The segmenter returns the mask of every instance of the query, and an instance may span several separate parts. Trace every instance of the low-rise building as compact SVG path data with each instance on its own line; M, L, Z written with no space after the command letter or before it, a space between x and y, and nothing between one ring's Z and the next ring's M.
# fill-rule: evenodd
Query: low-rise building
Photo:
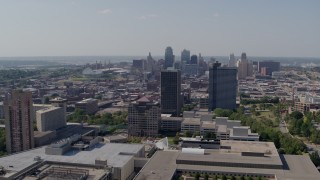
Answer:
M49 107L51 108L43 109L36 111L36 119L38 131L42 132L49 131L53 131L62 127L66 126L66 118L64 109L61 107Z
M161 130L164 131L177 132L181 130L181 125L183 118L181 117L172 117L162 116L161 119Z
M250 177L254 178L259 177L269 179L285 180L290 179L312 180L319 179L320 175L318 171L308 156L300 155L279 155L273 142L253 142L231 141L220 141L220 149L209 149L189 148L183 149L180 151L158 151L148 162L136 176L134 180L157 179L177 179L180 175L187 175L199 173L202 175L207 174L211 176L222 175L240 177Z
M98 108L98 100L90 98L89 99L85 99L76 103L74 107L82 110L87 114L92 114L96 113L99 109Z

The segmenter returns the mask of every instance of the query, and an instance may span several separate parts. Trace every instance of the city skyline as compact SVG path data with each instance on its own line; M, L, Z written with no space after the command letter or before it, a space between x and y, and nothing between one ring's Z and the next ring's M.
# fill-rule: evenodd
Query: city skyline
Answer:
M309 1L305 3L301 1L268 1L258 2L251 0L227 2L211 1L201 1L201 3L194 1L150 1L142 0L133 2L129 1L103 1L94 3L83 1L50 1L43 2L32 0L27 2L7 1L0 8L0 20L1 24L0 35L0 57L32 56L139 56L151 51L154 56L163 55L166 46L173 47L173 54L179 56L183 49L189 49L194 54L226 56L231 53L238 55L245 51L252 56L297 57L320 57L319 46L320 36L316 33L320 31L320 24L317 19L320 14L317 8L320 4L318 1Z

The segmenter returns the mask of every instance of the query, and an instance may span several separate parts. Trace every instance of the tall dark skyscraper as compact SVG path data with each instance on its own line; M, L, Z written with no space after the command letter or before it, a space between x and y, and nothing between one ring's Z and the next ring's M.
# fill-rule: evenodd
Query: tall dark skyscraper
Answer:
M173 114L174 116L178 116L180 115L182 102L181 101L181 74L180 70L164 70L162 71L161 72L161 109L162 113L167 114Z
M164 69L167 69L169 67L173 67L174 59L173 50L170 46L166 48L165 53L165 60Z
M33 127L34 115L32 97L32 92L24 92L21 90L15 90L9 95L4 103L5 108L6 142L7 153L13 153L23 151L30 149L34 147L34 132Z
M197 55L192 55L191 58L190 64L198 64L198 59Z
M209 110L211 111L217 108L230 109L235 109L236 107L237 82L237 70L236 68L226 67L221 67L221 63L215 62L209 70Z

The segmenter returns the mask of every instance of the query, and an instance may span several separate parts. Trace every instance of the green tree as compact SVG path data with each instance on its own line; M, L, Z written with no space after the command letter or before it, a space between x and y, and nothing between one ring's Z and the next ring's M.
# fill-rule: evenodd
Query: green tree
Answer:
M245 180L245 178L246 177L242 176L241 175L240 180Z
M235 180L237 179L233 176L232 175L231 180Z
M316 152L312 152L310 155L309 153L309 156L311 160L314 164L316 167L320 166L320 158L318 152L319 151L314 151Z
M227 179L226 175L223 175L221 179L222 180L227 180Z
M300 119L304 118L303 117L303 114L302 113L298 111L295 111L291 113L290 116L291 117L297 120Z
M207 174L204 175L204 180L209 180L209 175Z
M218 176L216 174L214 177L214 180L218 180Z
M192 135L190 131L185 131L184 134L185 137L192 137Z
M200 173L197 172L195 175L194 179L196 180L200 180Z

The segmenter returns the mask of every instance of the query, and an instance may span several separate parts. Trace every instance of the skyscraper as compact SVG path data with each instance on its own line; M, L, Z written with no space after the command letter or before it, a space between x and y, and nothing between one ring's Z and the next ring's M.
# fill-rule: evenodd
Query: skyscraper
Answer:
M198 59L197 55L192 55L191 58L190 64L198 64Z
M11 94L6 97L5 106L5 121L6 129L5 127L6 133L6 147L8 153L13 153L22 151L30 149L34 147L34 132L33 127L34 115L32 99L32 92L24 92L21 90L14 90Z
M230 109L235 109L236 107L237 82L237 70L236 68L226 67L221 67L221 63L217 62L215 62L209 70L209 111L211 111L217 108Z
M159 104L160 103L150 101L147 97L143 97L141 98L135 102L130 104L128 108L128 135L131 136L156 136L159 134L160 126L161 114L161 110Z
M182 103L181 98L181 72L178 70L163 70L165 71L161 71L161 109L162 113L167 114L172 114L175 116L179 116L181 111L181 107Z
M182 64L189 64L190 62L190 51L185 49L181 52L181 60Z
M166 48L165 53L165 60L164 69L167 69L169 67L173 67L174 59L173 50L170 46Z
M241 58L242 59L239 59L237 63L238 71L238 79L246 79L246 77L254 75L253 74L253 65L252 61L248 61L247 56L246 58L246 53L242 53Z
M229 61L228 66L231 67L236 67L237 62L233 53L232 52L229 56Z

